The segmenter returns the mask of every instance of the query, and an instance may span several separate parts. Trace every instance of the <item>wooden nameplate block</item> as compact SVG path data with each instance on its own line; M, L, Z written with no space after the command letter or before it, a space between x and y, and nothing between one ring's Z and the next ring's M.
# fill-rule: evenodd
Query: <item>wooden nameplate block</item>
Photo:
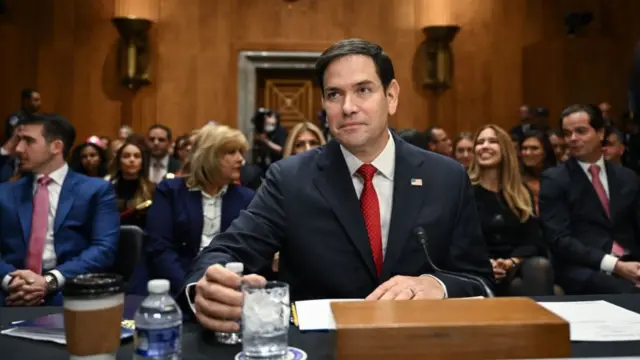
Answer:
M331 303L336 324L337 334L337 360L440 359L452 360L467 359L510 359L570 357L571 349L569 323L527 298L491 298L487 299L467 299L339 302Z

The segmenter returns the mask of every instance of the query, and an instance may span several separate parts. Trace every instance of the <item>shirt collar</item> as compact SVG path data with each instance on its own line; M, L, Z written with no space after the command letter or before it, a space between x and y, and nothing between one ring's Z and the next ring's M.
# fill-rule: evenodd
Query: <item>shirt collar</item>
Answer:
M577 161L583 170L588 173L589 171L589 167L593 164L585 162L583 162L579 160L577 160ZM598 161L597 160L594 164L597 165L598 165L601 170L605 170L605 162L603 156L601 156Z
M389 133L389 139L384 149L371 163L379 172L389 180L393 180L395 167L395 142L390 132ZM340 147L351 176L353 176L356 172L364 163L344 147L341 144Z
M67 174L69 169L67 163L64 163L64 165L56 170L50 173L48 177L55 183L61 186L63 186L62 185ZM44 176L43 174L36 174L34 181L36 184L38 180Z
M204 199L207 199L220 198L225 195L228 189L228 185L224 185L221 189L216 195L212 196L207 193L199 187L190 188L189 191L200 191Z
M154 163L159 163L162 167L163 168L168 168L169 159L169 155L167 155L160 160L154 159Z

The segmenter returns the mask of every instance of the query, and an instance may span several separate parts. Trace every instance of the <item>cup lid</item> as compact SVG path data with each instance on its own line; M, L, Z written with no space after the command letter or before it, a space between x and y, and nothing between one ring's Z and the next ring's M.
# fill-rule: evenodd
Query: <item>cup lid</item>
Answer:
M123 279L120 275L103 273L104 274L89 274L77 276L66 281L63 291L63 296L74 297L89 297L110 295L122 293L124 289Z

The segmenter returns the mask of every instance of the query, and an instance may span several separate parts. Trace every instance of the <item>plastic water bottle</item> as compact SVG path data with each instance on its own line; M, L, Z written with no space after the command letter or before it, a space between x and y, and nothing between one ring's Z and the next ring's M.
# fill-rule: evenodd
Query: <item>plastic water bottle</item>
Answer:
M242 341L242 333L240 332L227 333L223 332L216 332L216 338L218 342L225 344L240 344ZM243 274L244 268L243 263L237 262L226 263L225 267L226 269L235 273L240 276L244 275ZM241 325L240 321L237 322Z
M169 294L170 284L168 280L156 279L148 282L148 288L149 296L145 298L135 314L134 360L181 360L182 325L182 312L174 300Z

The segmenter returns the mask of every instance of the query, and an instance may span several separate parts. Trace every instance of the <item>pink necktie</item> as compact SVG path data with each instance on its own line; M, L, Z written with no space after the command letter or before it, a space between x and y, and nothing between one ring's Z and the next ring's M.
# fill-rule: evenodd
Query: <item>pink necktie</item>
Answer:
M378 276L380 276L383 264L382 237L380 211L378 197L372 181L373 177L377 170L372 164L364 164L356 171L364 179L364 184L360 199L361 210L365 223L373 258Z
M48 224L49 208L50 210L48 185L51 181L50 177L44 176L37 180L37 187L33 199L33 205L32 224L26 261L26 269L30 270L37 274L41 274L42 270L42 262Z
M597 164L592 164L588 169L592 176L592 183L595 190L598 196L607 215L610 217L609 200L606 194L604 187L599 178L600 168ZM624 250L618 243L614 241L612 249L612 254L619 257L624 254Z

